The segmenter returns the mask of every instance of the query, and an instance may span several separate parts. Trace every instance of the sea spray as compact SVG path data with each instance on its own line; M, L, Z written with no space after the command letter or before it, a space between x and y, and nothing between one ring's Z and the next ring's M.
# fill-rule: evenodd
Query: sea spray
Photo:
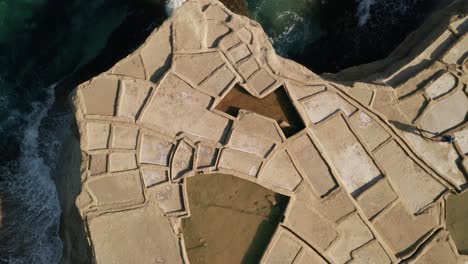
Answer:
M417 4L424 1L406 0L356 0L358 4L356 12L356 16L358 19L358 26L362 27L369 23L373 23L372 27L383 27L390 24L396 24L400 23L402 18L408 15L414 15L411 13L416 13L415 11Z
M43 102L32 102L33 110L25 117L26 123L22 131L21 153L19 158L16 162L0 167L0 171L3 175L0 187L0 192L4 211L0 242L0 263L36 263L43 264L58 263L61 257L62 245L58 232L59 228L60 210L56 187L52 177L56 158L56 154L44 155L40 153L56 153L58 147L55 143L58 139L53 135L55 131L47 131L49 137L40 137L41 124L48 114L54 102L54 84L47 89L47 99Z
M166 0L165 9L166 13L168 16L172 15L173 12L185 2L185 0Z
M282 56L287 57L292 57L302 53L306 45L316 40L320 35L318 12L319 1L315 0L247 0L247 6L252 18L260 23L268 35L277 53Z
M356 0L359 2L356 15L358 18L358 25L360 26L364 26L367 22L369 20L370 14L370 10L372 5L375 4L375 0Z
M84 71L78 70L76 75L77 81L85 72L94 75L105 70L102 65L111 65L124 55L122 49L134 50L140 43L139 36L146 26L150 30L156 26L166 17L161 6L150 6L138 1L118 1L106 0L84 1L76 0L71 4L67 1L29 0L2 0L0 5L0 42L2 49L0 56L0 204L3 223L0 229L0 263L44 263L51 264L59 262L62 249L62 245L58 235L60 211L56 188L54 184L55 170L60 148L69 132L73 117L65 103L67 90L72 89L74 85L67 87L57 87L57 98L54 98L54 88L47 85L69 75L81 65L88 64L96 55L98 58L91 67L83 67ZM119 28L122 36L117 38L111 34ZM108 46L108 40L113 36L113 44ZM139 16L138 23L131 19ZM146 21L151 21L152 25L145 25Z

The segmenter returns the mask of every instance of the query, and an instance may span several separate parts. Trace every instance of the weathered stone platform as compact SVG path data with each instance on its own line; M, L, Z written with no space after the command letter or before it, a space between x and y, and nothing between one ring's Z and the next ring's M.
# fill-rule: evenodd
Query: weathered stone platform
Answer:
M259 24L247 18L234 14L215 0L190 0L185 3L134 52L106 72L80 85L73 95L82 153L82 191L76 202L84 221L96 263L188 263L179 219L190 216L184 179L199 173L223 173L237 176L292 198L285 215L262 259L266 263L458 263L461 258L445 226L445 195L465 190L468 167L468 129L466 123L468 107L467 75L468 69L468 21L466 16L454 17L443 33L411 59L392 70L379 82L357 82L347 85L325 80L294 62L277 56ZM251 96L262 99L277 89L284 89L305 127L293 135L283 133L289 124L241 108L236 117L215 108L238 84ZM452 144L440 141L442 135L455 135L456 141Z

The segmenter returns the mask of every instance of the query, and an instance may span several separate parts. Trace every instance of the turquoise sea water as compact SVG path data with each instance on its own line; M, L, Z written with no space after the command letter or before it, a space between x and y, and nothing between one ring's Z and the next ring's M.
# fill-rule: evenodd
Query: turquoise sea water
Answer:
M54 171L57 164L57 156L72 122L72 117L65 98L73 85L103 71L138 46L151 30L165 19L164 7L146 4L145 0L95 0L91 1L75 0L0 0L0 213L3 217L0 229L0 263L58 263L61 255L62 245L59 235L60 210L54 179ZM252 17L261 23L279 54L293 59L319 72L337 69L385 57L411 29L407 27L412 17L423 18L425 12L419 12L421 0L246 0ZM383 44L373 47L376 38L381 38Z
M287 57L298 56L302 54L306 45L315 41L320 37L320 20L319 16L320 0L247 0L247 6L252 18L261 24L269 36L272 43L275 48L277 53Z

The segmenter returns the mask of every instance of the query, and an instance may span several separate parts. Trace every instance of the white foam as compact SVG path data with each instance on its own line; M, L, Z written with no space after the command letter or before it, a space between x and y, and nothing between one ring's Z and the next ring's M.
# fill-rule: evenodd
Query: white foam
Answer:
M4 177L4 183L0 188L2 192L9 200L14 201L14 207L5 208L8 217L3 224L1 236L10 240L6 243L0 243L0 262L15 263L58 263L60 259L62 250L62 243L58 234L61 210L59 204L55 183L52 178L52 172L55 166L57 147L52 146L57 139L53 134L54 131L47 131L47 137L41 138L39 133L41 124L48 114L55 100L54 92L55 84L47 88L47 97L45 101L32 103L33 110L24 118L26 124L20 132L22 139L20 147L20 155L14 169L5 166L0 168ZM63 125L59 126L62 131L67 130Z
M305 44L303 41L304 39L304 34L308 34L308 22L300 15L292 11L288 10L282 12L277 16L276 21L284 20L288 21L288 26L284 27L282 32L270 38L271 42L277 46L277 53L284 56L288 53L288 49L290 49L293 45L296 50L302 50ZM306 29L302 30L299 27L303 27Z
M367 22L370 16L370 11L373 4L375 4L375 0L357 0L359 3L357 9L358 25L360 26L364 26Z
M167 0L165 5L165 9L166 13L168 16L172 15L173 12L185 2L185 0Z

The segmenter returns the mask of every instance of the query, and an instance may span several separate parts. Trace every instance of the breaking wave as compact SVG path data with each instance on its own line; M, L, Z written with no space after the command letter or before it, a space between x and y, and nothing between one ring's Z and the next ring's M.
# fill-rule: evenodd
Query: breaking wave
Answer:
M249 11L253 18L261 24L268 35L277 53L282 56L289 57L302 53L306 45L312 42L318 38L320 34L319 23L317 13L318 7L316 1L302 0L247 0L247 4Z
M373 23L378 26L382 27L388 24L395 24L400 22L398 19L412 12L414 13L415 8L419 1L409 0L356 0L358 3L356 14L356 16L358 19L358 26L360 27L364 26L373 20Z
M356 0L359 2L356 15L358 18L358 25L361 26L365 25L369 19L371 6L375 3L375 0Z
M167 15L169 16L179 7L186 1L184 0L167 0L165 6L165 10Z
M18 264L27 263L58 263L60 259L62 250L62 242L59 236L59 225L61 212L55 184L53 178L53 172L57 163L58 153L63 137L67 133L70 122L69 114L62 114L55 116L52 125L47 128L41 128L41 124L48 117L48 113L55 101L54 92L55 84L46 89L47 97L44 102L33 102L31 112L24 117L26 122L25 126L21 130L22 138L20 155L17 160L1 166L0 171L2 178L0 184L0 190L3 213L0 244L0 263Z

